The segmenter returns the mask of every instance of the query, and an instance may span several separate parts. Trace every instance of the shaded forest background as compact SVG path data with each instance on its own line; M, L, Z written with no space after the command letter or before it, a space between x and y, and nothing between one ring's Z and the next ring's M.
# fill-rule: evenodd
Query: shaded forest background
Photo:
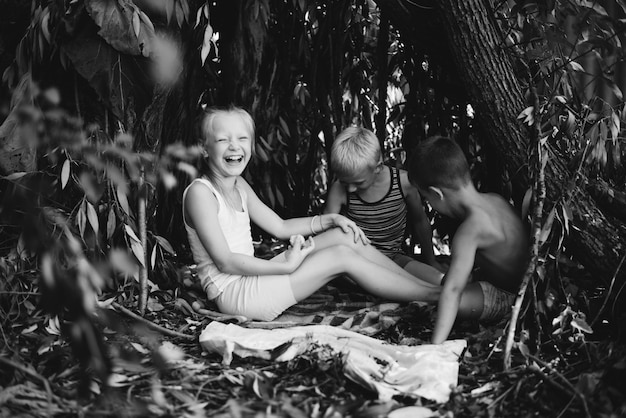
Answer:
M150 291L176 287L179 265L190 262L180 215L182 189L195 175L198 139L193 121L203 107L234 103L249 109L257 124L257 154L246 175L262 198L284 217L320 213L330 179L328 158L334 135L348 125L358 124L374 130L390 162L401 166L419 140L435 134L451 135L461 144L471 164L473 178L481 191L497 192L510 199L530 227L534 238L533 259L518 303L519 327L509 328L517 346L535 354L556 341L579 350L591 340L623 342L626 271L622 267L626 251L626 170L624 166L624 119L626 3L622 0L519 1L299 0L268 1L127 0L3 1L0 22L0 69L3 73L0 115L1 260L3 329L14 316L17 292L42 292L40 303L48 314L79 323L96 309L93 295L103 290L129 302L144 315ZM453 225L430 212L441 252ZM93 353L85 342L90 327L86 325L69 339ZM255 230L259 242L268 239Z

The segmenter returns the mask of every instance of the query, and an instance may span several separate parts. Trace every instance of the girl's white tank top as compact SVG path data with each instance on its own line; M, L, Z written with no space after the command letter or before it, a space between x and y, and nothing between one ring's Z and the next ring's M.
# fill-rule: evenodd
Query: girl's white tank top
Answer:
M185 218L185 210L184 205L185 197L190 186L196 182L206 185L215 196L218 202L218 220L231 252L254 256L254 249L251 234L250 220L247 205L247 195L242 189L237 188L241 197L243 210L239 212L226 204L224 198L208 179L195 179L185 190L183 196L183 218L193 258L197 266L197 271L203 288L207 294L209 300L216 298L232 282L239 279L242 275L236 275L220 272L201 242L195 229L189 226Z

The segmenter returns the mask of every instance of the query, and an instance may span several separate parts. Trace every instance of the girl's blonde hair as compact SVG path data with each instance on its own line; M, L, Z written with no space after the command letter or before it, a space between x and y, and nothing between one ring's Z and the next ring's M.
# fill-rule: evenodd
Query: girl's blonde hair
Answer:
M203 113L200 120L200 131L203 141L205 141L209 138L214 135L213 123L216 117L229 114L235 114L241 117L242 121L248 129L252 143L252 152L254 156L255 142L255 124L251 115L244 109L233 105L228 107L211 107L206 109Z
M333 143L331 151L331 169L339 176L348 176L353 175L357 172L367 168L373 169L382 162L382 154L378 139L372 131L361 127L348 127L339 134Z

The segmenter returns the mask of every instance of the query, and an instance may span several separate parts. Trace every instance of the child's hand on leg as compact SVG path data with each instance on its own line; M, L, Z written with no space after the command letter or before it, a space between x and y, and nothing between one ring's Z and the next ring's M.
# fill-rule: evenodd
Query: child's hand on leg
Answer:
M369 244L370 240L366 236L364 232L358 227L356 223L349 219L343 216L339 215L334 219L335 226L341 228L344 233L348 234L352 233L354 237L354 241L356 244L359 240L365 245Z

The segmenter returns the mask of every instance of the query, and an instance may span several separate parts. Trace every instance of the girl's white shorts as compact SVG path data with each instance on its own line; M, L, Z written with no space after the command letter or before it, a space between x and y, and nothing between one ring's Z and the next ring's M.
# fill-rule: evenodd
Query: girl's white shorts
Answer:
M220 312L233 315L242 315L254 320L269 321L273 320L285 310L298 302L293 293L288 275L271 275L267 276L243 276L228 285L215 301Z

